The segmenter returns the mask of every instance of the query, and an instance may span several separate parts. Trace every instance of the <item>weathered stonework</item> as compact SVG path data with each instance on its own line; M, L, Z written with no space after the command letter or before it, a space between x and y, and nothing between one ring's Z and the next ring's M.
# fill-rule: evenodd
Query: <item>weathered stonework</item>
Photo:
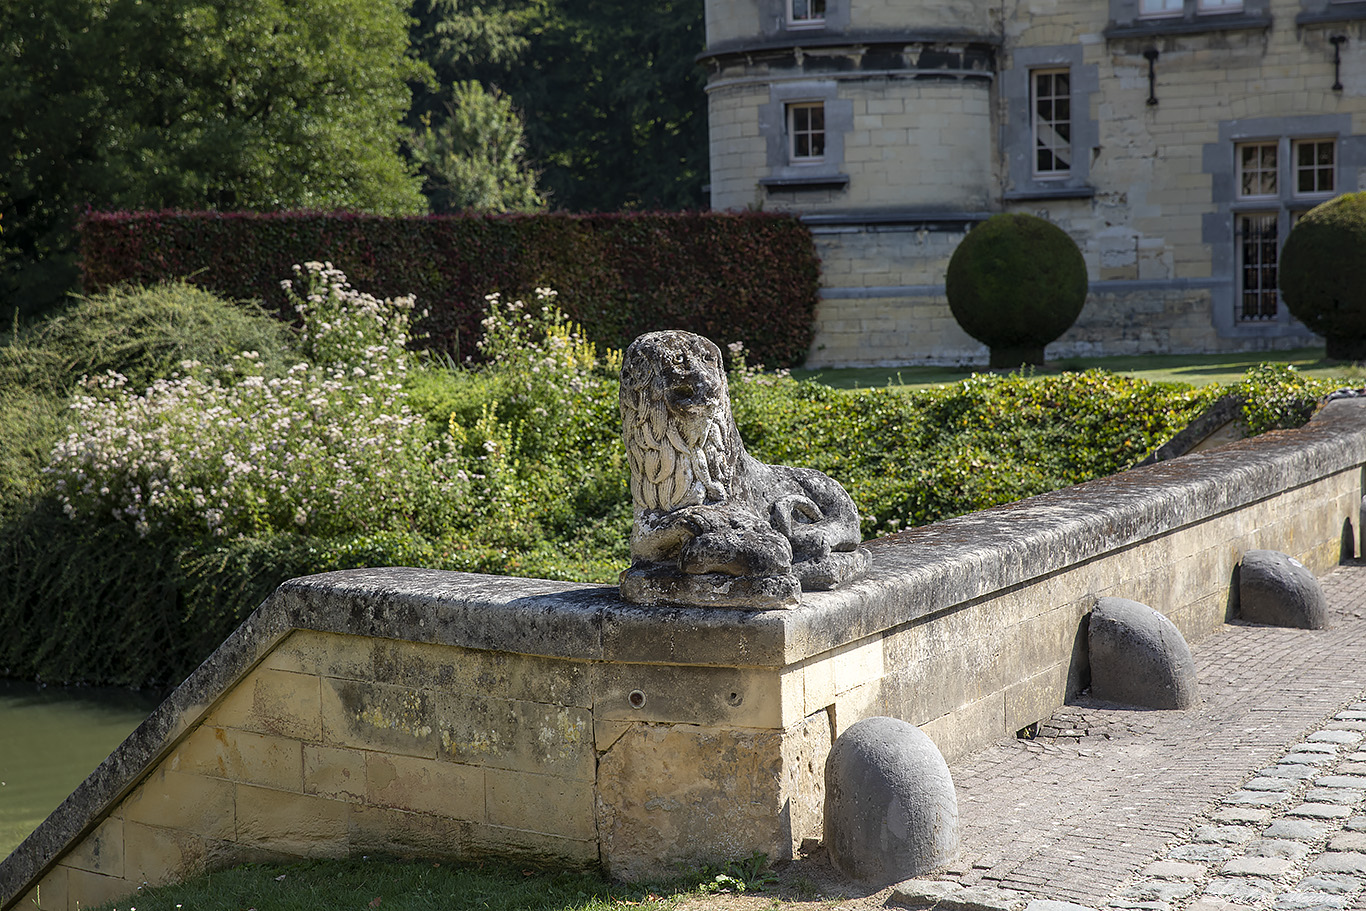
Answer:
M513 855L564 865L598 865L623 878L665 875L682 862L721 863L761 851L778 860L821 831L824 762L833 739L863 718L889 715L920 727L949 761L1047 716L1083 685L1088 667L1083 619L1098 597L1118 596L1160 606L1188 641L1216 629L1231 617L1230 584L1242 553L1278 549L1320 573L1339 563L1359 515L1366 454L1366 402L1334 401L1301 430L1270 434L871 542L876 554L871 572L844 589L807 593L793 610L752 611L633 607L612 587L410 569L357 570L292 580L281 587L0 866L0 908L78 909L216 867L269 858L384 852L442 858Z
M632 564L620 577L622 597L635 604L741 608L753 610L796 606L802 591L826 591L847 583L866 572L871 558L860 546L859 513L840 483L814 469L763 464L747 454L732 416L726 375L719 348L707 339L681 330L642 334L625 351L621 373L621 411L634 515L630 541Z
M1143 18L1136 0L1034 0L1005 9L966 0L914 4L828 0L823 23L789 24L781 0L709 0L706 4L711 206L717 210L774 209L799 213L815 233L822 257L822 294L809 366L984 363L987 351L958 331L943 300L944 266L964 231L997 211L1027 211L1059 224L1077 241L1087 262L1092 294L1079 322L1047 351L1052 358L1163 352L1263 351L1320 342L1281 307L1242 313L1243 215L1269 216L1272 246L1281 245L1297 215L1325 199L1366 185L1366 71L1366 6L1322 0L1243 0L1241 9L1210 12L1188 0L1179 16ZM1065 168L1038 172L1034 74L1045 70L1067 76ZM787 106L822 104L825 142L819 154L794 158ZM1277 145L1276 180L1245 192L1238 176L1237 146L1253 142ZM1298 179L1295 142L1330 142L1334 154L1330 186Z

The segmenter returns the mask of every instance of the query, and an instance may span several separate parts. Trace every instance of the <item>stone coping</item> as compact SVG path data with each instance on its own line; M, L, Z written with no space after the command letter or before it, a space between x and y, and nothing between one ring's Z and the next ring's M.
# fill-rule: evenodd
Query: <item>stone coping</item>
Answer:
M1358 470L1366 460L1366 398L1331 401L1302 429L1276 432L868 542L874 556L870 574L843 590L804 594L800 608L759 612L697 608L649 609L622 602L614 587L404 568L355 570L304 577L286 582L148 717L7 859L0 863L0 907L9 907L72 844L100 821L213 705L295 628L425 642L589 661L764 667L778 669L895 627L978 599L1344 471Z

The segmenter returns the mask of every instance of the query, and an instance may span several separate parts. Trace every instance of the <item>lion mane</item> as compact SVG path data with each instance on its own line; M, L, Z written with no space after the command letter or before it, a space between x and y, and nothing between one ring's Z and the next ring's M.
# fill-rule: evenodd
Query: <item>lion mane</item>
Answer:
M731 483L743 448L731 411L726 378L716 345L699 338L711 349L698 345L695 353L707 364L707 380L714 391L689 412L669 407L669 387L667 374L652 368L646 355L665 347L661 338L644 337L657 344L632 346L633 357L623 363L620 398L624 441L631 474L631 493L635 510L668 511L685 506L723 502L731 496Z
M704 338L681 330L642 334L625 351L621 373L620 403L634 512L631 540L632 566L622 574L621 591L625 599L637 604L676 603L734 607L793 606L802 590L827 590L862 573L869 566L869 553L860 547L858 515L851 499L838 483L815 469L765 465L746 453L731 409L727 380L718 346Z

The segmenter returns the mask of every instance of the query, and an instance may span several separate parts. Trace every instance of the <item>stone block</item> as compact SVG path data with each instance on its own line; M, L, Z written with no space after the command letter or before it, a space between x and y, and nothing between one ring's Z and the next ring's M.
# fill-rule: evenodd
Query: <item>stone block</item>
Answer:
M931 740L916 727L898 719L875 717L856 723L837 738L827 758L825 773L826 794L824 832L831 863L840 874L872 886L884 885L929 872L950 863L958 849L958 814L956 796L946 762Z
M436 858L465 858L472 853L472 834L477 824L470 821L388 807L353 805L348 816L348 840L352 853L365 853Z
M425 812L457 819L480 821L485 820L485 770L480 767L392 754L370 753L366 757L365 802L371 806L386 807Z
M321 719L319 695L319 677L311 675L260 667L234 686L206 720L208 724L313 741L321 740Z
M1361 875L1366 874L1366 855L1355 851L1344 852L1336 851L1328 851L1311 860L1309 870L1318 873L1341 873Z
M512 700L522 700L585 708L592 705L595 680L593 665L584 661L575 661L506 652L407 642L402 643L379 640L374 648L374 681L408 687L427 687L438 690Z
M226 780L170 771L164 763L122 802L125 822L175 829L216 839L231 840L235 833L234 785ZM126 827L125 840L129 837Z
M322 717L323 739L328 745L393 752L435 759L440 746L440 737L432 707L432 694L424 690L328 677L322 679Z
M188 736L166 760L170 768L182 772L248 782L283 790L302 791L302 743L296 739L219 727L201 726Z
M1250 550L1243 555L1238 574L1239 614L1247 622L1306 629L1321 629L1327 626L1327 603L1321 587L1311 571L1297 560L1283 553L1269 550Z
M776 669L632 664L603 665L593 703L593 717L614 720L767 728L782 728L780 678Z
M236 793L237 841L242 844L266 848L301 857L340 857L347 855L348 817L349 808L346 803L321 797L290 793L238 783Z
M918 726L932 740L948 761L955 761L971 752L976 746L1015 733L1006 729L1004 693L993 693L982 699L961 707L953 713L941 716Z
M829 712L819 711L788 728L783 739L781 797L786 815L786 828L791 837L770 860L776 861L794 858L804 839L820 840L823 832L824 784L825 761L834 738Z
M470 855L513 859L541 866L561 868L586 868L598 866L599 860L598 845L596 839L577 839L518 829L484 824L471 826L469 830Z
M125 878L136 885L147 883L157 885L179 881L202 872L206 868L211 855L212 840L183 830L127 821L125 827Z
M72 896L68 911L81 911L82 907L92 907L125 899L133 895L141 882L134 883L124 879L81 870L71 869L69 875L68 894Z
M1091 694L1098 699L1162 709L1183 709L1196 705L1198 698L1194 661L1184 638L1172 622L1152 608L1126 599L1106 597L1097 601L1088 626L1088 646L1092 677Z
M84 837L63 859L64 865L107 876L120 877L124 876L124 856L123 819L119 817L107 818L92 832Z
M17 907L39 911L67 911L68 907L74 908L74 903L69 901L69 891L68 887L70 868L59 865L46 873L38 883L26 894Z
M708 729L695 726L635 724L599 758L597 820L603 863L610 875L631 881L670 874L678 862L722 864L760 851L778 857L780 846L773 821L782 819L780 733Z
M365 797L367 778L365 753L360 751L306 744L303 748L303 791L307 794L360 803Z
M439 739L439 757L450 761L499 768L540 772L591 781L596 770L591 727L593 715L586 709L523 701L490 699L464 694L433 693L431 697L432 717Z
M1236 875L1270 877L1280 876L1293 868L1294 864L1288 859L1281 857L1246 856L1231 860L1221 868L1221 873L1225 875Z
M506 828L579 839L591 838L596 834L593 782L531 773L489 769L485 775L485 802L488 824Z

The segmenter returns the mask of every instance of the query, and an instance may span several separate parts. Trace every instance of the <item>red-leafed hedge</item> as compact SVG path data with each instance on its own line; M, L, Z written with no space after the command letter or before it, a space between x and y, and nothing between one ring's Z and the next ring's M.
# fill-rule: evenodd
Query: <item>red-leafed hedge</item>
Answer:
M820 268L810 233L795 217L760 213L731 214L709 213L389 217L347 213L88 213L79 224L84 290L90 294L121 283L147 284L180 277L231 298L261 300L277 310L285 306L279 280L290 277L293 263L328 260L345 272L355 288L381 297L412 293L431 314L414 328L428 334L428 345L465 357L473 352L489 292L524 297L539 285L556 288L560 305L594 341L620 348L642 332L678 327L704 335L721 345L743 340L752 360L775 366L801 363L810 345Z

